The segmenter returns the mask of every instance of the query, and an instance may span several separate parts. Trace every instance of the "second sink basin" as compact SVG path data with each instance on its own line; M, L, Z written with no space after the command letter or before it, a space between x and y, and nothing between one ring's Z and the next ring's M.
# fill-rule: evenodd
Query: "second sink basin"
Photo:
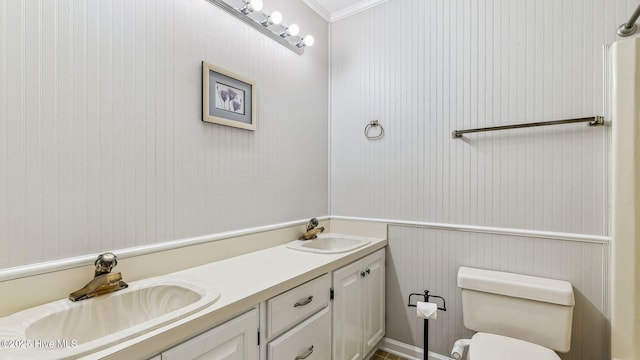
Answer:
M287 247L296 250L309 252L330 254L346 252L354 250L369 244L371 240L367 238L358 236L345 235L328 233L326 234L319 235L317 239L309 240L298 240L287 243Z

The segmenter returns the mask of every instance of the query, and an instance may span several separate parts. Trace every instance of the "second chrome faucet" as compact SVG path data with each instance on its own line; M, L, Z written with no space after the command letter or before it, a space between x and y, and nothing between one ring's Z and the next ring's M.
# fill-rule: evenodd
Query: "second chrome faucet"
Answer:
M314 217L309 221L306 228L306 232L301 235L298 239L299 240L307 240L316 239L318 233L322 233L325 230L324 227L317 227L319 224L318 220Z

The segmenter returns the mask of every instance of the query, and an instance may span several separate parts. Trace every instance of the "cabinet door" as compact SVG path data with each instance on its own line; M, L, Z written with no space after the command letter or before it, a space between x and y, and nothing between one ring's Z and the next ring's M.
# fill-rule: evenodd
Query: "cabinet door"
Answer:
M210 360L258 360L259 356L257 342L258 314L256 308L206 332L171 349L162 353L162 360L185 360L189 359Z
M333 336L332 340L333 348L333 359L348 360L362 359L364 357L362 343L363 332L362 331L362 308L363 304L362 293L363 275L361 275L363 262L360 260L338 270L333 273L334 298L333 303Z
M381 339L385 333L385 250L383 249L364 258L364 267L366 275L363 282L363 320L364 344L363 354L368 354Z

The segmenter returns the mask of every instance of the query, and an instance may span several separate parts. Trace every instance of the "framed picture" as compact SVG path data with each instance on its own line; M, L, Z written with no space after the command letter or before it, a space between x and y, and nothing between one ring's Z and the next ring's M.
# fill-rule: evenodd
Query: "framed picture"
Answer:
M202 61L203 91L203 121L255 131L256 130L255 83L251 80L218 67Z

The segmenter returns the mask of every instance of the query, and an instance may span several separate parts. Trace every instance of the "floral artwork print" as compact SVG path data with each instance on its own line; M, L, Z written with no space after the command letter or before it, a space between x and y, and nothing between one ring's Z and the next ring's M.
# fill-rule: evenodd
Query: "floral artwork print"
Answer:
M245 95L244 91L224 84L222 83L216 82L215 89L216 93L215 102L215 107L218 109L240 114L244 115L245 111L244 102Z

